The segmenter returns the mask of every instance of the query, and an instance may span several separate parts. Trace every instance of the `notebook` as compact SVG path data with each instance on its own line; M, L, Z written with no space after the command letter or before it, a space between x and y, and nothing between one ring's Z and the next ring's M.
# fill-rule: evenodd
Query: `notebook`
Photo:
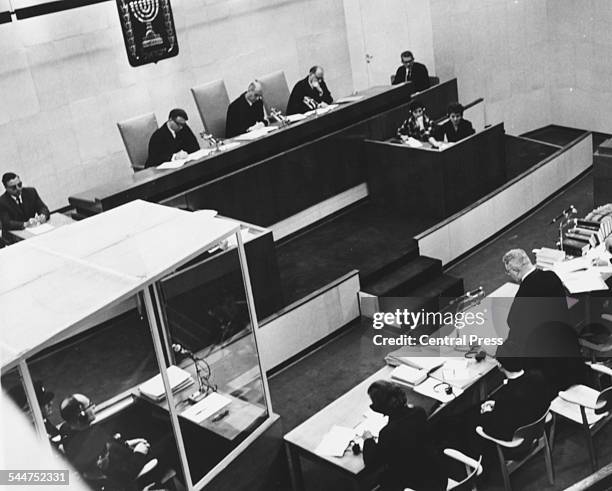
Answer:
M406 365L400 365L391 372L391 376L392 380L393 380L411 385L417 385L421 383L426 379L428 375L427 370L414 368L410 366Z

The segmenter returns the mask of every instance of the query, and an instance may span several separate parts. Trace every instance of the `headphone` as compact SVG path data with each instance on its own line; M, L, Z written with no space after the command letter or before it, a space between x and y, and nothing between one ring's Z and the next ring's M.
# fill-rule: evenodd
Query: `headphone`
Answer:
M433 390L438 393L443 392L448 395L454 395L452 386L446 382L440 382L433 387Z
M475 359L476 362L481 362L486 359L487 354L486 351L482 350L478 350L478 347L474 347L464 354L464 357L469 359L471 358Z

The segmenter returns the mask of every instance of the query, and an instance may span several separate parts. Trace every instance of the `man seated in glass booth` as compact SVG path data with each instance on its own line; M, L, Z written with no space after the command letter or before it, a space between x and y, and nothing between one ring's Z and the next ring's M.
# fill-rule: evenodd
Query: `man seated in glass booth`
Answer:
M142 489L146 484L158 482L162 477L156 459L151 458L149 442L141 437L125 441L118 433L111 437L101 426L91 426L95 419L95 404L84 394L73 394L63 400L60 406L60 413L64 421L59 428L63 450L67 458L88 482L106 490L129 491Z

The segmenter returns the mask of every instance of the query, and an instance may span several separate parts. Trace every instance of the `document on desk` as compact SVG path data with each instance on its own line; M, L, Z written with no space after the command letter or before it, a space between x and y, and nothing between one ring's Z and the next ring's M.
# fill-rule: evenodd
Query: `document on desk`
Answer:
M416 139L412 137L409 137L404 143L409 146L413 148L421 148L424 146L423 143Z
M354 430L355 435L362 436L365 431L369 431L375 438L378 438L381 429L387 425L388 421L388 416L383 415L375 412L369 409L364 413L365 418L362 422L357 425Z
M162 163L155 168L158 170L166 170L179 168L183 166L187 161L187 159L178 159L171 161Z
M277 129L277 127L273 126L268 126L262 128L245 133L234 137L235 140L250 141L260 138Z
M188 157L184 160L188 161L192 161L200 159L206 157L213 152L214 149L210 148L203 148L201 149L196 151L188 155Z
M198 402L181 413L182 416L197 424L199 424L232 402L231 399L216 392L213 392L207 396L202 400Z
M447 360L443 366L432 372L430 376L440 382L445 382L454 387L462 390L470 385L482 375L482 371L479 366L486 368L487 364L478 364L464 358Z
M48 223L44 223L37 226L28 228L26 230L31 233L35 235L38 235L43 234L52 230L56 227Z
M139 387L140 393L144 396L155 401L159 401L165 399L165 391L162 379L160 374L159 374L142 383ZM190 373L172 364L167 370L168 379L173 392L180 390L194 383L194 379L191 377Z
M360 100L364 98L364 96L362 95L354 95L352 96L347 96L339 99L335 101L337 104L341 104L355 102Z
M241 143L236 141L237 142L229 142L221 144L219 148L220 148L221 151L228 151L238 147L242 144Z
M307 116L308 115L304 114L296 113L298 114L287 115L286 118L290 123L297 122L303 120L307 118Z
M463 393L462 388L454 387L449 383L445 383L433 378L428 378L422 383L414 388L414 391L421 394L439 401L443 403L446 403L454 399ZM452 394L446 394L446 388L450 385L452 388Z
M356 435L354 429L335 425L328 432L316 448L315 453L319 455L326 456L342 457L348 446L350 441L353 440Z
M597 270L593 269L590 269L585 271L581 271L559 275L563 283L570 293L574 294L594 291L607 290L608 287Z
M584 257L579 257L570 260L558 262L554 264L552 268L555 273L559 274L566 274L581 270L585 270L591 267L592 263L590 258Z

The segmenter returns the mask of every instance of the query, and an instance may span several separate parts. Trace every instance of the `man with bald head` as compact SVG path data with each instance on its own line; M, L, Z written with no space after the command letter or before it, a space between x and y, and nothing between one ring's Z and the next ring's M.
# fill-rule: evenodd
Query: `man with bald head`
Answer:
M242 93L239 97L230 104L227 111L226 124L226 137L230 138L267 125L267 121L265 117L263 102L263 87L261 81L255 80L249 84L246 92Z
M324 78L324 72L322 66L313 66L309 71L308 76L296 83L291 93L287 107L287 114L291 114L304 113L317 108L325 106L332 103L333 99L326 85Z

